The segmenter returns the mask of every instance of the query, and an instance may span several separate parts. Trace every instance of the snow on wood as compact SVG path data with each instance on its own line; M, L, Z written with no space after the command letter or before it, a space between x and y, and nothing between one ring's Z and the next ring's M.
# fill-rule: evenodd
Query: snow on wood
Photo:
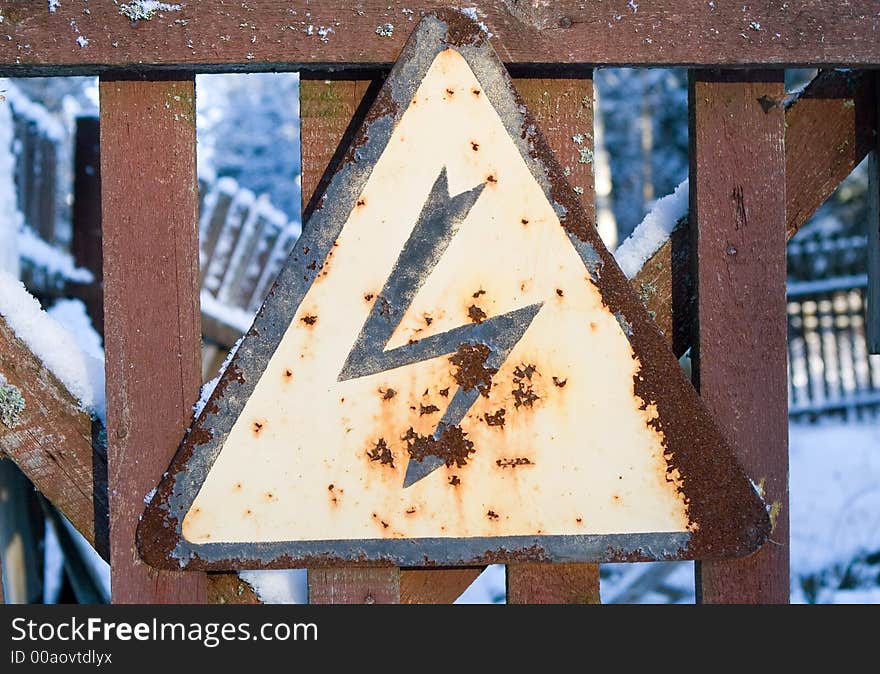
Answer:
M688 181L684 180L673 193L658 200L650 211L627 239L615 250L615 258L629 280L634 278L653 254L657 252L668 239L677 224L688 212L689 196Z
M66 136L63 126L49 113L45 107L32 101L26 96L21 91L11 80L4 78L0 80L0 88L6 101L16 116L24 118L35 124L42 135L56 142L63 142Z
M87 284L94 282L94 276L89 270L77 267L71 255L49 244L41 238L28 226L22 224L17 237L17 245L21 257L52 276L60 277L65 280L77 283ZM0 229L0 237L2 237L2 229ZM2 239L5 247L6 240Z
M104 412L104 375L103 360L82 350L76 335L70 333L55 320L42 310L38 301L29 294L21 283L8 273L0 272L0 313L17 337L23 341L43 363L84 407L103 419Z

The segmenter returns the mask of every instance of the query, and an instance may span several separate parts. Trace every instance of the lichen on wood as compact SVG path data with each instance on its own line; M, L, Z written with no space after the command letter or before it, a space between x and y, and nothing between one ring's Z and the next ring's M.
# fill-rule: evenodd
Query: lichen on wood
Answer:
M4 376L0 373L0 423L11 429L19 425L23 413L26 405L25 400L21 392L16 386L9 384Z

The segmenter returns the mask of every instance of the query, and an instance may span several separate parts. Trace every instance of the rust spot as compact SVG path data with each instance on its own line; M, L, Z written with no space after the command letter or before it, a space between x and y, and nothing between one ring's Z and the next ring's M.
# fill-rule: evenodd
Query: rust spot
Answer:
M457 475L452 475L449 479L449 484L452 486L459 486L461 483L461 481Z
M367 451L367 455L373 462L377 461L383 465L387 465L393 468L394 466L394 457L384 438L380 438L376 443L375 446Z
M262 420L257 420L253 421L252 426L252 431L255 436L259 436L265 427L267 421L260 419Z
M575 521L576 521L576 523L580 524L582 523L582 519L581 517L577 517Z
M290 369L285 369L283 373L283 377L285 381L289 381L292 379L293 373Z
M304 246L303 251L303 253L307 255L310 251L310 249L308 246Z
M428 405L420 405L420 409L419 412L420 416L428 414L432 414L440 411L436 405L430 404Z
M491 520L495 520L499 519L499 515L494 511L490 509L486 512L487 517Z
M307 269L314 271L317 267L317 263L314 259L307 267Z
M479 289L479 290L473 293L472 296L475 299L479 298L482 295L486 294L486 291L483 289Z
M332 483L327 486L328 490L332 492L334 489L334 483L333 485Z
M275 497L273 493L271 492L267 492L265 495L266 500L271 501L275 500Z
M245 515L247 516L251 516L253 513L251 509L246 509L245 511Z
M449 387L439 390L439 394L443 397L448 397L449 393Z
M448 96L454 96L455 93L453 89L451 88L446 88L446 90L445 91Z
M522 219L521 217L521 224L524 225L524 226L529 224L529 220L528 219L523 217Z
M389 400L394 398L397 392L392 388L389 387L383 391L382 389L379 389L379 393L382 394L382 400Z
M515 457L517 458L504 459L500 459L496 461L496 465L501 468L514 468L518 466L525 465L533 465L533 462L529 459L525 457Z
M491 414L487 413L484 416L485 421L489 426L493 426L504 427L505 421L504 417L506 410L502 408Z
M476 387L483 396L488 397L492 378L497 371L497 368L488 368L484 366L490 354L490 348L484 344L466 344L461 345L455 354L448 359L458 369L453 375L457 383L465 390L470 390Z
M493 174L491 174L486 177L486 182L494 184L498 182L498 181L497 177Z
M313 325L317 322L318 318L316 315L307 315L303 317L302 316L301 321L308 325Z
M374 298L374 294L370 293L368 293L364 295L364 300L367 302L371 302L373 299Z
M427 326L431 325L434 319L430 316L430 315L426 314L424 316L424 320Z
M511 392L515 400L514 407L518 408L522 406L528 407L532 407L534 402L539 399L539 395L535 394L531 383L532 376L536 371L536 367L531 364L525 364L515 367L514 373L513 382L517 387Z
M429 392L429 389L426 388L423 393L423 397L424 397L428 396Z
M590 329L595 332L598 328L598 324L595 322L590 322Z
M554 384L554 385L560 388L564 387L567 383L567 379L560 379L553 375L552 380Z
M475 141L471 141L471 147L474 152L479 151L479 143Z
M564 293L562 289L557 288L556 290L556 294L560 297L564 296Z
M362 197L357 200L356 205L358 207L362 207L366 205L366 200Z
M234 485L234 489L239 492L242 488L242 484L239 482Z
M411 507L405 510L406 515L407 514L413 514L416 512L416 508L415 507Z
M440 423L441 432L439 438L417 434L411 426L402 439L407 442L407 450L413 460L422 461L428 456L435 456L443 460L447 467L454 465L461 467L465 466L470 455L475 452L473 442L467 439L466 435L459 426Z
M471 91L471 92L475 97L479 97L481 93L480 89L474 88Z
M483 322L487 318L487 314L481 309L475 305L471 305L468 309L468 315L472 322L479 324Z

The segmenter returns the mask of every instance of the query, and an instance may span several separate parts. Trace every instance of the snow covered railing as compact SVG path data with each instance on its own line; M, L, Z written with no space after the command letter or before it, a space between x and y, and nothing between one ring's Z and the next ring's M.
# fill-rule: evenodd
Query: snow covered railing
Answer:
M15 156L15 168L17 201L25 222L47 242L54 243L57 213L56 204L58 144L64 139L65 133L63 128L48 112L44 107L30 100L10 80L3 80L3 95L11 110L14 129L13 152Z
M257 198L250 190L240 187L234 179L225 176L212 184L200 182L200 199L199 244L200 252L202 330L205 341L212 343L206 347L203 360L205 373L213 376L217 363L240 336L250 328L253 318L301 232L300 222L288 220L285 214L272 206L264 196Z
M864 318L867 277L864 273L816 280L788 282L788 307L789 413L791 417L812 419L835 414L860 416L880 413L880 356L868 355Z

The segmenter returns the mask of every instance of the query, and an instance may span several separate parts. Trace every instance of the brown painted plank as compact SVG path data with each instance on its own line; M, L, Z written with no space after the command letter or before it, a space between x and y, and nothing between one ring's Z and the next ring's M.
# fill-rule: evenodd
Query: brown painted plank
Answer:
M0 316L0 372L10 384L18 388L25 400L25 407L18 425L11 429L0 423L0 451L15 463L35 486L61 511L105 559L109 559L109 536L107 512L107 468L105 451L98 440L101 423L92 421L69 392L15 334Z
M876 95L875 78L871 72L833 72L821 73L804 91L786 113L785 151L787 164L798 169L786 172L787 230L790 238L800 227L837 188L840 184L865 157L872 148L876 121Z
M515 86L546 138L556 158L567 172L570 185L579 195L581 203L591 221L595 218L595 201L593 171L593 83L591 70L584 70L578 78L560 79L518 79ZM595 564L548 564L529 563L507 565L507 603L599 603L599 566Z
M767 101L781 101L784 95L783 73L699 71L691 74L690 98L691 120L691 201L698 294L698 340L694 376L702 396L732 446L748 475L758 484L771 507L772 539L758 552L744 559L697 563L697 600L708 603L788 603L789 591L787 355L786 298L784 107L780 104L768 105Z
M866 298L866 339L869 353L880 354L880 78L875 73L874 80L877 88L876 95L877 106L873 119L876 132L872 157L870 165L869 196L869 211L866 223L866 229L868 253L868 284Z
M30 0L5 2L3 32L10 38L0 41L0 75L97 74L109 68L135 67L139 69L186 66L254 71L280 67L292 70L330 65L359 67L393 62L420 13L450 6L448 0L364 0L355 5L342 0L326 0L306 6L275 0L250 0L246 3L187 2L177 11L164 11L132 23L123 13L124 4L113 0L92 0L85 14L78 3L64 2L53 12ZM699 0L608 0L602 3L561 0L552 3L503 0L474 0L471 4L497 42L504 61L513 64L560 63L752 66L813 63L818 66L878 64L876 33L879 21L874 0L852 0L844 5L818 0L742 4Z
M400 603L401 592L400 583L400 574L397 568L380 567L366 568L346 567L342 568L325 568L309 569L308 580L309 603L316 604L391 604Z
M366 105L373 101L376 87L370 88L370 81L319 81L303 80L300 85L301 142L302 162L301 188L305 223L311 208L307 205L313 196L319 196L335 170L343 150L349 143L348 137L356 129ZM399 568L336 568L308 569L308 590L310 603L400 603L401 583Z
M100 80L102 205L105 294L108 447L111 518L111 567L114 603L204 603L207 599L205 574L156 571L140 561L135 544L136 523L144 507L144 495L154 488L170 461L191 418L200 387L200 338L194 88L193 74L171 75L167 79L119 80L105 77Z
M84 301L93 324L98 333L103 335L103 279L99 136L99 119L94 117L79 117L76 121L74 145L74 172L71 251L76 265L89 270L95 279L93 283L77 287L77 295Z

